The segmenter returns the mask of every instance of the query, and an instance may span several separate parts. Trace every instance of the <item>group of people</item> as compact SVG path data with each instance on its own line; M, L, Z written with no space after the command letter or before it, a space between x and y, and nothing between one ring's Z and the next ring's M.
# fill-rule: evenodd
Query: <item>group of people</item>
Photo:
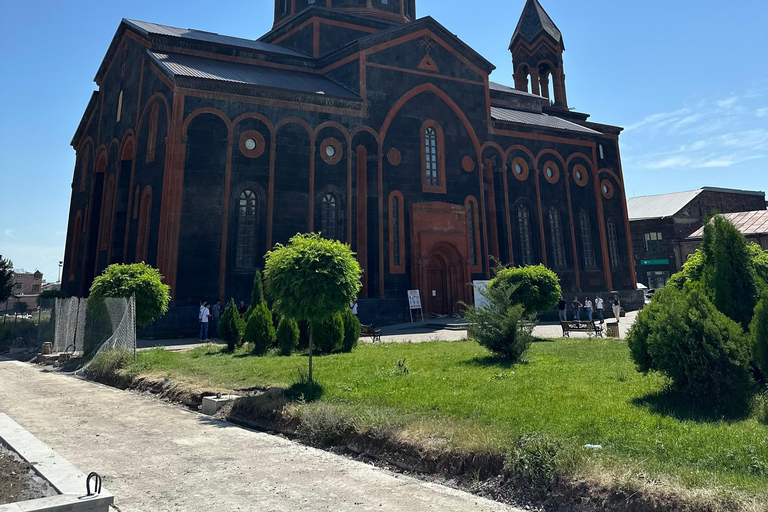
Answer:
M582 318L582 310L584 311L587 321L592 322L595 320L595 313L601 325L605 323L605 302L598 294L593 301L588 297L585 298L584 303L580 302L577 296L572 302L573 319L579 322ZM567 303L563 297L561 297L558 306L558 310L560 321L564 322L568 322ZM611 299L612 305L612 310L617 321L620 321L621 306L619 297L616 296Z
M202 300L199 310L200 338L200 342L207 342L218 336L218 325L222 314L221 301L218 298L212 306L207 300Z

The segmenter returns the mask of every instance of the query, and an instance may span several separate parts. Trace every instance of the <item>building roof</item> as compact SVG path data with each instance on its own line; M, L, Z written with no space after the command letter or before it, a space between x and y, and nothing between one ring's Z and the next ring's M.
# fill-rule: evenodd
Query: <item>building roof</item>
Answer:
M548 105L548 100L544 97L527 92L516 89L512 87L491 81L489 83L490 90L496 91L523 96L527 98L539 100L547 103Z
M279 54L301 57L306 57L308 56L296 51L276 45L254 40L222 35L216 33L191 29L185 29L135 20L123 19L123 22L146 35L150 34L175 37L202 42L207 42L226 45Z
M712 187L704 187L697 190L666 194L635 197L627 198L627 205L630 220L637 220L660 219L671 217L677 214L688 204L705 191L735 194L752 195L760 195L764 196L764 192Z
M744 236L768 235L768 210L753 211L723 214L720 215L731 222ZM704 228L702 227L687 238L692 239L703 239Z
M357 95L327 78L317 74L271 68L263 66L229 62L201 57L169 53L163 53L148 51L147 53L164 69L173 76L214 80L240 84L284 89L351 99L359 99Z
M557 42L562 42L562 34L555 24L540 4L538 0L527 0L520 19L511 40L510 49L516 38L521 37L531 44L542 32L549 35Z
M598 135L601 133L596 131L557 117L546 114L491 106L491 116L494 120L517 123L528 125L554 129L573 131L590 134L594 134Z

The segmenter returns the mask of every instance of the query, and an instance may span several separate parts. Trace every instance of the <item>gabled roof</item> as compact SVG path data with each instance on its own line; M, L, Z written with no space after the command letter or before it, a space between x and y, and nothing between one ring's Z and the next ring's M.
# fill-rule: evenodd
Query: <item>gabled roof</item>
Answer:
M527 0L520 19L511 40L510 48L520 36L529 43L533 43L538 36L542 33L546 33L558 43L562 42L562 34L550 17L540 4L538 0Z
M768 210L756 210L758 211L740 212L736 213L722 214L721 216L730 221L744 236L768 235ZM687 238L695 240L703 239L704 227L702 227Z
M755 195L764 196L765 192L739 190L713 187L704 187L697 190L667 194L635 197L627 199L627 206L630 220L637 220L660 219L671 217L677 214L687 205L703 192L716 192L732 194Z
M595 135L599 135L601 133L596 131L560 118L542 113L503 108L491 106L491 116L494 120L517 123L546 128L571 131Z
M549 104L549 100L541 96L530 93L529 92L521 91L512 87L491 81L489 81L490 90L522 96L531 99L537 100L545 104Z
M122 21L144 35L156 35L176 37L201 42L206 42L219 44L284 55L300 57L308 57L299 52L279 46L259 41L223 35L211 32L203 31L192 29L184 29L147 22L125 19Z
M344 98L349 99L358 99L358 96L327 78L318 74L272 68L268 67L231 62L180 54L152 52L148 50L148 55L163 69L173 77L185 77L220 81L254 86L269 87Z

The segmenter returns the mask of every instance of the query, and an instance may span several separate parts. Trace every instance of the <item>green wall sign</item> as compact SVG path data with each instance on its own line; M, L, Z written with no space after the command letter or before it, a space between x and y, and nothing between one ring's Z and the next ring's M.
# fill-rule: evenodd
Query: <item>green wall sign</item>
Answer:
M641 260L641 265L645 266L654 265L669 265L670 263L669 259L658 259L654 260Z

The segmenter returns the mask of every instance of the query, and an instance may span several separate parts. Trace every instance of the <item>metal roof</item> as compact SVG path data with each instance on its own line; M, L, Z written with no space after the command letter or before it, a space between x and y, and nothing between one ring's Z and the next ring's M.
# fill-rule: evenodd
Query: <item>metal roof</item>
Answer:
M768 235L768 210L753 211L723 214L720 215L731 222L744 236ZM704 226L688 237L690 239L702 239L704 232Z
M553 37L559 43L562 39L562 34L555 24L537 0L527 0L522 14L512 38L513 43L518 36L522 37L530 43L533 43L535 39L542 31Z
M491 106L491 115L493 119L501 121L511 122L554 129L573 131L598 135L601 133L596 131L557 117L546 114L495 107Z
M222 35L216 33L203 31L192 29L185 29L167 26L153 23L134 20L124 19L123 21L137 30L145 34L150 34L176 37L198 41L220 44L285 55L301 57L309 57L307 55L276 45L258 41Z
M529 98L534 99L540 100L547 103L550 101L546 99L547 98L523 91L518 90L512 87L490 81L489 84L491 90L497 91L524 96Z
M163 68L174 76L197 78L250 85L292 90L358 100L359 96L321 75L296 71L285 70L255 65L241 64L200 57L169 53L161 53L150 51L146 52Z
M765 196L764 192L722 188L714 187L704 187L697 190L666 194L635 197L627 198L627 205L630 220L662 219L676 215L688 204L703 192L714 192L731 194L752 195Z

